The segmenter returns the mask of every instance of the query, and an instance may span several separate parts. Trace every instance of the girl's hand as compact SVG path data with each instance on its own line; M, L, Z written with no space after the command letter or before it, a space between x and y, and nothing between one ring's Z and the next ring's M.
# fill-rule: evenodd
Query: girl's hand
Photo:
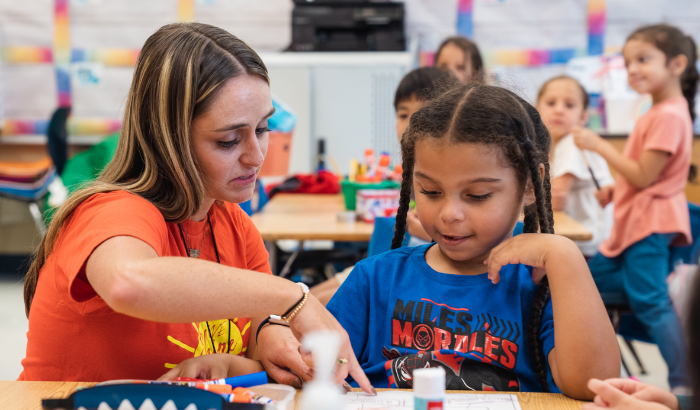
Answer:
M178 377L194 378L206 380L217 379L258 372L263 371L263 367L260 362L243 357L223 353L200 356L188 359L182 362L159 378L158 380L167 381L171 381Z
M488 266L488 277L496 285L500 280L500 271L503 266L510 264L521 264L533 266L533 281L538 285L545 275L545 270L548 258L552 255L568 258L583 258L575 244L570 240L560 235L548 234L521 234L503 242L491 250L489 256L483 263Z
M428 242L432 240L427 233L420 222L414 210L410 210L407 214L407 228L408 232L411 236Z
M597 152L598 148L600 144L603 139L597 134L589 129L578 126L575 126L571 131L573 135L575 145L582 150L587 150Z
M324 330L330 330L337 331L341 338L341 346L338 357L349 361L345 364L337 366L337 374L336 384L343 384L349 374L357 382L364 392L372 395L376 395L376 391L364 373L358 362L351 345L349 337L347 333L332 315L314 296L309 295L307 302L295 317L290 322L293 331L298 338L302 335L310 332Z
M605 208L611 201L612 203L614 186L612 184L607 186L601 187L601 189L595 192L595 196L599 203L602 208Z
M269 376L279 383L289 385L298 389L302 387L303 382L311 380L312 376L312 372L305 358L300 351L300 345L298 341L294 336L290 328L284 326L272 325L266 325L260 332L258 336L258 350L262 364Z
M603 382L637 399L647 402L651 402L658 403L675 410L679 409L679 405L677 397L673 394L661 388L629 379L616 379L608 379Z
M623 388L616 387L615 384L622 386L618 379L614 379L607 381L603 381L596 379L591 379L588 383L588 388L596 394L594 402L583 406L582 410L614 409L621 410L679 410L678 401L671 393L665 392L667 394L673 396L675 403L668 400L663 400L663 403L655 400L646 400L636 394L641 394L644 389L638 390L633 394L622 389L638 389L637 388L625 383ZM648 397L661 398L656 394L659 392L652 392ZM647 386L641 383L637 383L643 386ZM666 405L666 403L671 404L671 406Z

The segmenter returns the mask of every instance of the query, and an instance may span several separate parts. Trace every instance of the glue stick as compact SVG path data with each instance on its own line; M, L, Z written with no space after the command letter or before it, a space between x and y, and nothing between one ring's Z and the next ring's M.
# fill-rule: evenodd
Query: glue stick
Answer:
M413 375L414 410L442 410L445 396L445 385L446 379L445 370L442 367L415 369Z

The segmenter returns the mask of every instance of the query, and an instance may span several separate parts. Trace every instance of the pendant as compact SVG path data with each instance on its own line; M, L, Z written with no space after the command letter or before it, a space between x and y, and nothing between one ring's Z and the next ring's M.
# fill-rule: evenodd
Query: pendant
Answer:
M190 249L189 256L189 257L194 258L199 258L200 254L200 249Z

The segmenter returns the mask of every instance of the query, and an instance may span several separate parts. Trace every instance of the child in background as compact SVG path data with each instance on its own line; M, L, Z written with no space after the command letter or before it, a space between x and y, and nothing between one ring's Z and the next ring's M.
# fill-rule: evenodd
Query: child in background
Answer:
M560 391L575 398L593 398L585 386L588 378L620 375L620 357L614 331L582 255L573 242L554 233L549 191L548 158L551 140L535 108L504 88L479 85L457 85L414 114L402 139L403 177L393 250L359 262L327 306L347 331L360 364L375 387L411 388L414 369L439 366L447 371L447 390ZM404 237L411 190L415 189L418 219L435 243L412 248L400 246ZM525 211L524 234L512 237L519 215Z
M606 162L599 154L578 149L574 143L571 131L576 126L586 126L588 115L589 95L577 80L567 76L559 76L548 80L539 91L537 99L537 108L549 132L554 146L551 157L552 165L552 205L554 211L563 211L581 224L592 233L593 238L588 241L576 242L582 253L588 258L596 254L599 246L609 235L612 224L612 206L600 207L595 195L597 188L591 174L592 171L600 186L611 185L614 181Z
M439 47L435 55L434 66L453 75L461 82L465 84L474 80L479 80L483 69L483 62L477 45L473 42L462 36L454 36L446 39Z
M684 192L691 159L692 139L692 121L694 117L694 99L698 83L698 73L695 67L696 47L693 40L674 27L663 24L639 28L629 36L623 49L630 87L642 94L652 94L653 107L639 119L629 137L623 154L619 153L611 144L590 130L579 128L573 131L575 143L579 148L599 153L618 174L614 186L604 186L597 195L602 207L612 201L614 205L614 223L610 237L600 246L599 251L588 263L600 292L624 292L637 319L643 323L658 346L669 368L669 383L673 392L682 392L690 385L686 371L683 332L669 297L666 281L669 271L670 245L686 245L692 242L688 205Z
M447 76L441 70L434 67L423 67L411 71L403 77L396 91L394 103L396 115L396 127L397 137L400 142L412 114L422 108L435 91L436 81ZM318 298L321 303L326 305L349 274L353 267L349 267L328 280L311 288L311 293ZM409 231L412 242L423 241L427 242L431 240L412 211L408 217Z

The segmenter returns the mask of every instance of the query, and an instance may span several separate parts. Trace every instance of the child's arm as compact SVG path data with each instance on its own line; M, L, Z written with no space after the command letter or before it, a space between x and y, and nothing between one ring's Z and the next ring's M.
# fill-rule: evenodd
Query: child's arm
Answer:
M669 152L657 150L645 150L641 156L639 162L624 156L611 144L592 131L585 128L577 127L572 130L575 144L581 149L593 151L598 153L608 162L609 166L616 170L631 184L639 190L646 188L654 182L666 164L670 155Z
M507 264L522 264L533 266L533 280L539 282L546 272L550 286L553 310L555 347L550 352L548 359L554 380L563 393L571 397L590 400L595 396L587 387L587 381L592 378L605 379L619 376L621 359L616 337L602 301L582 254L572 241L562 236L550 234L522 234L503 242L492 250L487 260L489 276L496 284L500 279L499 270Z
M552 194L552 206L554 211L560 211L564 209L566 205L568 195L574 182L576 177L570 173L561 176L553 179L551 184L552 186L551 190Z

